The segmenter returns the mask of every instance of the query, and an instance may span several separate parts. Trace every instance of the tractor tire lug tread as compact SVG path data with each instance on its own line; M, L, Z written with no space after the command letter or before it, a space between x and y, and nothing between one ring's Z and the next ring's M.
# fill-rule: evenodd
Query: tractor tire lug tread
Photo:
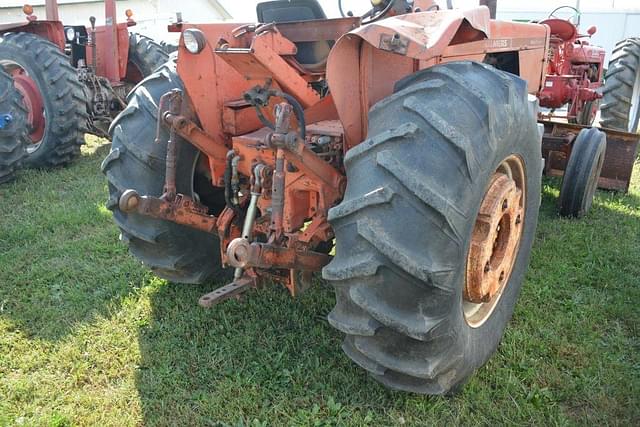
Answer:
M336 255L323 270L323 278L333 284L336 294L336 305L329 315L329 324L347 335L342 347L349 358L372 374L374 378L390 388L426 394L446 394L459 389L476 369L484 364L497 345L514 306L522 282L534 236L538 213L541 175L540 146L541 138L524 80L482 64L467 62L450 62L420 71L398 82L394 94L380 101L370 109L368 138L346 153L347 186L342 203L330 210L329 219L336 235ZM462 281L469 236L487 183L500 161L515 152L525 160L528 190L526 231L513 276L515 280L502 311L487 321L499 323L500 328L489 335L477 333L465 323L462 313ZM486 349L476 355L471 349L478 346Z
M620 130L634 132L638 130L640 123L630 123L631 117L632 96L634 89L634 84L640 71L640 38L628 38L617 43L610 61L602 90L603 96L602 100L600 126ZM640 99L635 101L640 104Z
M79 146L84 145L84 132L86 128L86 101L75 70L68 63L69 59L60 50L58 46L45 39L31 33L8 33L3 36L3 40L0 44L0 55L6 58L13 58L24 52L29 52L28 58L18 57L14 60L24 66L31 68L30 73L40 88L46 91L41 92L45 108L49 113L46 122L45 138L37 150L26 157L24 162L27 167L44 168L66 166L76 157L80 155Z
M160 197L164 181L167 133L163 128L163 142L155 144L156 110L161 96L170 90L183 87L175 72L175 63L167 62L162 67L139 83L129 95L129 105L113 122L110 128L112 147L102 164L102 169L109 182L109 203L115 221L121 231L122 241L128 245L131 253L161 278L180 283L202 283L221 276L222 270L219 252L219 241L216 235L203 232L165 220L120 211L117 201L124 190L133 189L144 195ZM192 189L191 175L197 156L197 150L189 144L181 144L177 175L178 191L190 197Z
M27 117L27 112L22 100L22 96L14 86L13 80L11 76L0 69L0 113L12 115L12 121L0 130L0 184L8 182L15 179L15 173L21 166L23 160L26 155L26 147L28 138L26 129Z

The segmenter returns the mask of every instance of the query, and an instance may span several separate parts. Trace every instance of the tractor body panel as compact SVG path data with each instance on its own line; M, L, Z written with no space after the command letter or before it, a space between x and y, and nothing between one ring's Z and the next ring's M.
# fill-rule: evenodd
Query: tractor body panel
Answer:
M486 7L464 11L422 12L398 16L360 27L357 18L350 18L282 23L258 35L240 30L248 24L182 24L180 30L196 28L204 33L207 45L197 54L191 54L180 43L177 69L195 115L210 138L200 149L207 154L213 185L222 186L225 160L215 145L231 148L231 137L253 132L263 127L252 106L242 100L243 92L270 79L272 84L298 99L305 109L305 115L312 115L315 120L340 119L345 139L345 151L361 142L366 136L367 112L374 103L392 93L394 84L403 77L438 63L462 59L483 61L487 55L517 52L521 77L528 81L530 93L540 90L544 73L548 29L543 25L491 21ZM295 61L296 43L337 39L323 70L309 70ZM308 84L323 78L325 72L331 91L331 97L321 98Z
M129 40L128 27L135 25L134 21L129 18L126 22L117 23L116 14L116 0L105 0L105 25L96 27L95 43L97 47L96 62L96 74L107 78L111 82L120 82L126 78L128 71L127 66L128 62ZM46 0L45 5L46 20L40 20L34 15L27 16L27 21L23 22L0 24L0 33L13 32L25 32L35 34L55 44L64 52L66 43L63 23L59 20L57 0ZM86 65L91 64L93 55L90 46L86 45ZM91 27L86 27L87 33L91 33ZM142 79L142 76L136 76L138 81Z
M63 25L60 21L40 20L30 20L25 22L0 24L0 34L10 32L23 32L35 34L57 45L62 50L64 50L65 44Z
M127 73L127 68L129 48L129 33L128 31L129 23L120 23L116 25L116 43L111 42L111 38L112 26L108 25L102 26L96 26L95 30L96 34L97 55L96 56L96 75L107 77L112 82L118 82L124 80ZM92 64L92 49L86 48L87 64ZM88 27L86 31L92 31Z
M545 27L535 24L513 23L490 20L488 9L482 7L465 11L454 10L435 13L423 12L394 17L358 29L340 39L330 54L327 70L327 77L344 127L347 146L351 148L366 137L367 113L371 106L392 93L395 82L412 73L439 63L464 59L483 62L488 55L517 51L519 75L527 81L530 93L536 93L541 86L544 75L544 61L547 44L547 32ZM361 102L354 103L355 98Z

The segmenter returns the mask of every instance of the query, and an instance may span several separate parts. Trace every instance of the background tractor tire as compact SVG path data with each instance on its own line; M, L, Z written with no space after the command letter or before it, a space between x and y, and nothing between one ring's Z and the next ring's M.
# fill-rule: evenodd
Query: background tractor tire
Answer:
M0 65L8 72L17 73L21 68L35 84L41 98L44 112L44 131L39 143L32 141L27 147L28 154L24 161L27 166L41 168L67 165L80 154L80 147L84 142L87 121L86 102L82 86L78 79L76 70L70 65L68 57L54 44L36 35L28 33L9 33L0 38ZM25 106L29 104L23 91ZM20 85L16 83L16 87L20 90ZM31 115L39 112L30 112Z
M598 179L604 162L606 147L606 134L595 128L581 130L574 143L563 177L559 200L559 212L561 216L578 218L587 214L590 209L597 186Z
M133 65L140 75L133 78L134 81L129 82L137 84L140 78L144 78L150 75L167 61L169 57L168 52L159 44L147 37L136 33L130 33L129 40L128 69Z
M141 195L161 196L163 192L168 134L164 126L161 135L163 143L154 143L159 100L161 96L172 89L184 87L175 72L175 63L167 63L138 85L130 97L129 105L118 116L111 125L112 148L100 167L108 178L109 198L106 206L113 211L114 219L121 231L121 239L128 244L130 252L160 277L177 283L202 283L218 275L221 269L219 242L217 236L171 222L121 211L118 206L119 198L126 189L134 189ZM178 192L193 197L196 190L194 176L199 153L192 145L184 142L179 145L176 183ZM224 203L222 194L218 201Z
M22 102L22 96L14 86L13 79L0 68L0 184L8 182L15 178L15 172L19 167L26 153L27 135L27 112Z
M528 101L526 82L515 76L476 62L452 62L423 70L397 83L395 93L372 107L369 113L368 138L345 154L345 166L348 179L344 200L329 211L329 220L336 234L336 256L323 270L323 277L334 285L337 304L328 317L329 323L346 335L342 348L349 357L387 387L421 394L446 394L459 388L495 351L513 311L525 274L536 227L540 200L541 162L541 140L536 123L537 104ZM471 327L465 317L462 298L470 240L482 200L496 169L506 157L522 159L526 173L521 176L526 187L525 215L519 248L505 288L489 316L480 326Z
M602 90L603 96L601 107L601 118L600 123L601 127L616 129L634 133L638 132L640 119L640 37L626 39L617 43L612 54L605 77L605 82Z
M164 50L169 55L175 52L177 52L178 48L178 44L168 43L164 41L162 41L161 40L160 45Z
M589 101L585 102L583 108L575 119L571 119L569 123L574 123L579 124L585 126L591 126L593 123L597 114L599 107L599 100L595 101Z

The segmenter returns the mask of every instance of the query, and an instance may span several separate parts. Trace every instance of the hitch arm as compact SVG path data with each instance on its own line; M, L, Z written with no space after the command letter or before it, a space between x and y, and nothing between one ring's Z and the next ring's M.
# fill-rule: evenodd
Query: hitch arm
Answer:
M184 116L169 113L165 113L163 119L177 134L199 149L209 157L224 163L229 149L226 145L220 143L212 136L207 133L194 122Z
M143 215L166 220L201 230L208 233L217 234L217 217L207 214L207 208L188 197L178 193L173 201L169 201L159 198L148 196L141 196L134 190L130 189L123 192L119 200L119 207L123 212L130 213L136 213Z

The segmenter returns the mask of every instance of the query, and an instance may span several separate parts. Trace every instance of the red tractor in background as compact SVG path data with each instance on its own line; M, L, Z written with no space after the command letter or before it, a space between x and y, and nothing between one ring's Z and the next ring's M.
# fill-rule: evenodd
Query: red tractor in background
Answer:
M547 74L544 86L539 95L540 106L551 109L549 113L542 116L546 118L561 118L566 119L570 122L588 126L591 125L598 111L599 101L603 96L599 91L602 81L605 53L603 48L589 44L585 38L591 37L596 31L596 27L592 26L587 30L587 34L580 34L578 29L579 19L579 11L571 6L562 6L555 9L548 18L540 22L550 27L550 44ZM555 13L562 9L570 9L574 11L574 15L567 20L555 17ZM568 111L564 114L557 114L555 110L566 105Z
M46 0L46 20L40 20L33 13L33 7L28 4L22 8L28 18L24 22L0 24L0 69L9 75L26 108L26 136L21 142L0 133L0 182L10 180L21 162L32 167L48 167L65 165L78 155L86 132L108 138L107 130L112 120L126 105L125 96L133 86L168 60L168 55L160 45L141 35L129 32L128 28L136 24L130 10L126 11L127 21L116 23L116 0L105 0L105 26L95 26L96 18L90 17L90 27L63 24L59 19L57 0ZM5 130L14 129L22 113L11 104L4 104L3 100L14 100L13 96L0 96L0 113L7 120Z
M633 106L638 104L638 94L633 95L628 89L633 87L633 79L625 74L640 75L640 69L636 66L640 59L639 51L618 48L614 50L609 72L603 83L605 50L589 43L588 39L596 33L596 27L592 26L583 34L579 33L580 11L572 6L560 6L551 12L548 18L539 22L549 27L550 34L545 83L537 95L541 107L549 109L539 113L539 118L545 129L542 147L545 160L545 171L547 175L563 177L558 205L560 214L564 216L580 217L588 212L597 187L625 192L628 188L637 150L638 137L630 132L637 128L637 112L634 119ZM597 114L604 95L601 116L601 128L590 128ZM568 9L573 13L569 19L563 19L556 16L561 9ZM626 108L627 120L635 121L635 126L625 122L623 115L618 110ZM622 77L627 79L622 82L618 81ZM631 47L640 48L638 43Z

